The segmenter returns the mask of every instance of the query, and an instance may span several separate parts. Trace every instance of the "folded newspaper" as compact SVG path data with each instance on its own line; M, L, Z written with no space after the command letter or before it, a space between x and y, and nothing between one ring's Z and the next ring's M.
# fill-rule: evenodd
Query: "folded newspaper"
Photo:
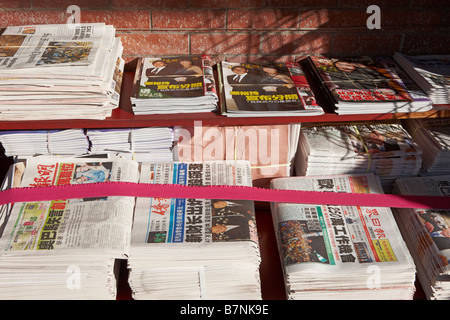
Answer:
M23 130L19 131L15 130L0 132L0 140L2 151L2 155L9 156L17 156L22 157L26 156L47 155L53 154L60 155L80 155L87 154L90 148L89 141L85 134L83 129L67 129L65 130Z
M420 147L423 151L422 156L422 166L420 174L423 175L440 175L447 174L450 166L450 119L446 118L422 118L420 119L408 119L403 121L403 125L408 131L414 140Z
M432 102L417 84L396 64L392 58L384 56L377 56L339 57L326 57L310 56L300 62L310 70L315 81L319 86L329 107L339 114L369 114L411 112L423 112L432 109Z
M427 299L450 299L450 211L446 210L418 209L414 208L394 208L393 212L403 236L413 257L417 267L417 275ZM395 186L395 192L404 195L442 196L446 197L450 196L450 175L437 175L435 176L398 179Z
M393 55L395 60L429 97L433 102L435 104L450 104L450 55L418 55L414 56L401 54L397 52Z
M78 199L26 202L13 204L10 213L3 211L0 262L2 282L0 289L0 298L5 299L115 299L117 290L116 275L117 260L126 258L129 251L135 199L131 197L104 197ZM86 159L54 157L35 157L15 164L10 174L15 178L9 181L15 187L31 187L74 184L109 181L119 181L138 182L138 166L136 162L117 159L111 160L94 158Z
M254 207L253 201L243 200L230 201L206 199L137 198L129 259L130 283L134 299L173 299L194 300L205 299L250 300L261 299L261 292L259 276L260 257ZM143 163L141 169L140 183L176 183L190 186L223 185L251 186L250 167L248 161L209 161L202 162L155 164Z
M95 156L99 154L117 154L123 157L135 160L139 162L148 161L173 161L173 129L170 127L150 127L146 128L122 128L88 129L42 130L0 131L0 146L1 154L5 156L16 156L20 157L42 155L69 155L78 156L85 155Z
M299 144L295 161L296 175L313 175L336 174L375 173L380 179L385 193L391 193L395 179L402 177L418 176L422 162L422 150L407 131L398 123L379 124L329 125L311 124L302 128L299 140Z
M172 127L147 127L142 128L124 128L90 129L86 129L86 135L89 139L90 145L89 154L95 154L102 153L115 154L141 162L149 161L156 162L169 162L173 161L173 152L172 152L174 136Z
M115 27L101 23L88 23L79 25L61 24L19 26L8 26L0 37L0 120L42 120L65 119L103 119L111 115L112 110L118 107L124 64L122 57L123 48L120 38L115 37Z
M415 291L415 266L396 224L390 208L376 207L345 206L306 204L272 203L272 213L285 281L287 299L335 299L339 300L350 299L360 300L367 299L412 299ZM297 177L277 178L272 180L272 189L358 193L383 193L378 179L372 174L361 174L359 175L327 175L308 177Z
M117 292L117 267L122 259L129 259L130 283L135 298L150 298L161 299L178 298L257 299L261 297L259 277L259 250L253 201L221 201L190 199L140 198L112 196L104 197L19 203L4 207L1 215L0 264L2 283L0 287L0 299L115 299ZM27 158L14 164L4 187L31 187L120 181L154 183L176 183L190 185L251 185L249 164L243 161L187 163L176 162L152 164L138 162L117 157L104 158L42 157Z
M134 114L161 114L211 112L217 109L218 98L213 71L211 64L211 58L207 55L195 55L193 56L155 57L145 57L139 58L135 74L133 89L130 99L132 104Z

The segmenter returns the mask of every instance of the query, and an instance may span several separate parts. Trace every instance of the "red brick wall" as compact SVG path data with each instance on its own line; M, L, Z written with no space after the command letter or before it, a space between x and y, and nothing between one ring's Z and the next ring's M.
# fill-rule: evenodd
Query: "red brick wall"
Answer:
M133 67L133 62L137 56L154 55L170 55L208 53L216 60L242 61L281 60L292 59L305 54L391 54L397 51L414 54L449 53L450 37L450 0L229 0L57 0L53 1L35 0L0 0L0 29L10 25L65 23L69 15L65 9L70 5L78 5L81 9L81 22L103 22L114 25L124 44L124 55L129 69ZM381 10L381 29L367 29L366 22L370 15L365 11L370 4L377 4Z

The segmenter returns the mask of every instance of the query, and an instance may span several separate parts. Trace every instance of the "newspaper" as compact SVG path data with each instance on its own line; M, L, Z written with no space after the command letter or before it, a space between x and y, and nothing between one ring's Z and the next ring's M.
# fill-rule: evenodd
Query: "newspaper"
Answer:
M136 70L131 97L130 97L133 108L134 114L177 113L205 112L216 111L218 99L210 55L202 55L162 57L153 57L139 58Z
M115 253L117 258L123 258L128 251L129 246L134 204L134 197L102 197L101 198L63 199L48 201L20 203L14 204L10 217L3 236L0 240L0 247L7 252L16 252L57 251L61 253L67 250L86 249L96 250L102 253L111 252ZM119 159L109 159L91 158L84 160L77 158L34 157L26 159L24 172L20 182L16 180L14 184L23 187L60 186L70 184L79 184L112 181L121 181L138 182L138 168L136 162ZM15 170L19 172L23 163L18 163Z
M439 259L443 273L450 274L450 210L412 209L419 221L421 221L423 228L430 236L443 259ZM450 196L450 175L440 175L436 176L399 179L396 182L396 192L405 195L417 195L438 196L442 196L446 197Z
M299 141L295 165L297 175L351 174L356 173L373 173L378 175L386 193L390 193L394 179L401 177L417 176L421 170L422 162L422 150L407 131L398 122L388 124L323 125L303 126Z
M402 241L390 208L353 206L317 205L303 205L283 203L272 203L272 207L282 262L288 273L302 271L325 273L336 273L340 271L357 270L366 264L406 266L411 260L406 248ZM370 174L346 175L279 178L272 181L272 189L292 189L310 191L345 192L350 193L382 193L381 185L374 175Z
M406 55L396 52L394 56L395 61L405 69L406 73L410 75L417 83L420 88L428 94L435 104L449 104L450 82L450 55L418 55L416 56Z
M314 94L309 85L301 66L294 62L289 62L270 64L259 64L247 62L243 63L235 63L223 61L218 64L218 69L221 93L221 115L242 117L249 116L258 116L319 115L324 113L322 107L318 105Z
M63 24L8 27L0 37L0 120L18 121L25 120L90 119L103 119L112 115L112 110L118 107L124 67L123 46L120 38L115 37L115 27L101 23L70 25Z
M448 173L450 158L449 149L450 151L450 120L447 118L424 118L422 119L409 119L403 123L405 127L423 151L423 164L421 170L421 175L444 175Z
M209 199L181 199L159 198L137 198L136 205L134 223L131 245L135 247L151 244L164 243L178 243L191 244L208 243L224 241L251 241L258 242L253 201L228 201ZM249 163L245 161L208 161L206 162L143 163L141 169L140 183L168 184L173 183L190 186L226 185L251 186L251 173Z
M380 57L374 56L342 57L338 58L309 56L303 62L310 71L323 92L327 102L338 114L365 114L428 111L432 108L432 102L425 94L389 57Z
M409 133L404 129L400 123L392 123L390 124L366 124L325 126L303 126L302 131L308 144L311 155L320 156L334 156L341 157L341 160L358 157L365 157L370 156L371 158L388 157L421 154L422 152L418 145L414 141Z
M93 65L100 60L98 58L98 53L102 53L105 47L109 48L114 38L114 31L110 26L106 26L102 23L93 23L91 24L69 25L64 24L56 25L35 25L12 27L8 27L0 37L0 67L5 73L12 69L25 68L30 68L29 72L38 72L39 68L51 67L57 65L66 66L79 65L86 66Z

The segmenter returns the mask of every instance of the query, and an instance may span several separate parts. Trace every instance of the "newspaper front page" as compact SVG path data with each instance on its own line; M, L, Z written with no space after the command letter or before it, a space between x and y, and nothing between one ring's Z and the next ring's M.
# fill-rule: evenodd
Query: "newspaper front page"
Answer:
M55 64L68 65L83 65L87 66L92 65L96 62L97 53L104 44L109 48L114 38L114 32L109 32L110 35L104 39L105 33L109 27L102 23L93 23L91 24L67 25L63 24L57 25L32 25L26 26L8 27L0 37L0 67L5 73L8 70L22 68L40 68L54 66Z
M206 199L137 198L132 239L132 246L139 246L158 243L208 243L220 241L243 241L250 240L257 243L256 225L253 201L239 200L230 201ZM246 186L251 186L251 170L248 161L210 161L206 162L147 163L142 163L140 183L169 184L179 184L189 186L227 185Z
M438 263L432 267L436 268L441 267L440 272L450 276L450 210L441 210L423 209L411 208L415 215L415 220L420 222L423 231L425 229L435 246L436 251L436 256L440 258ZM450 196L450 175L439 175L435 176L397 179L396 184L399 194L410 195L421 195L446 197ZM409 213L404 210L398 210L400 215L405 215ZM422 236L424 239L429 237ZM411 229L409 232L412 233Z
M319 270L324 273L334 273L340 270L358 269L363 264L378 263L391 264L405 264L408 259L399 242L397 227L389 208L377 207L344 206L326 205L304 205L281 203L273 203L275 224L283 263L288 273L299 271L315 271ZM288 178L273 179L272 188L277 189L294 189L308 191L317 191L363 193L382 193L382 189L379 183L372 174L305 177L304 179Z
M64 199L48 201L20 203L14 204L4 235L0 240L0 246L3 251L15 252L36 251L57 251L71 249L91 249L116 252L119 256L126 253L129 246L133 211L135 202L133 197L100 197L102 198ZM137 182L138 176L137 162L120 159L100 159L92 158L85 160L70 158L56 158L36 157L27 160L24 174L20 183L20 187L37 187L57 185L78 184L117 181Z

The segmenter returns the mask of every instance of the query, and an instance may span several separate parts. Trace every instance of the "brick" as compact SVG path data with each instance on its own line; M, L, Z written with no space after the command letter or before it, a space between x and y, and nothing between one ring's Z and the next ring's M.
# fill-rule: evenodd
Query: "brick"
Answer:
M221 33L212 33L208 34L191 34L191 54L200 54L204 53L209 54L258 54L259 52L260 40L261 38L259 34L253 34L231 33L227 34Z
M82 23L93 22L98 22L112 25L116 27L116 28L133 29L139 28L144 29L150 29L150 18L148 10L82 10L80 13L80 19Z
M110 8L110 0L79 0L75 1L71 0L55 0L51 1L41 0L33 0L33 8L59 8L64 9L71 5L78 5L81 9L85 8L96 9L105 9Z
M366 9L347 9L343 10L337 9L320 9L316 10L302 10L300 17L300 28L311 28L315 29L320 28L342 28L355 27L366 28L366 23L367 19L370 15L366 13Z
M189 6L189 0L112 0L112 7L117 8L149 8L147 9L154 8L181 8Z
M378 1L370 0L346 0L344 1L340 1L340 7L346 8L351 7L355 7L366 8L371 5L378 5L382 11L384 8L401 7L408 8L410 5L411 0L394 0L396 1L388 0L376 0Z
M232 0L228 1L218 0L209 0L207 1L203 0L190 0L190 7L197 8L259 8L264 7L264 0Z
M232 29L238 29L245 28L254 29L252 28L261 29L288 28L298 28L299 15L297 10L279 9L264 9L262 10L229 10L227 17L227 28Z
M450 10L446 10L444 14L444 16L442 20L441 25L442 28L447 28L447 30L450 26ZM449 30L446 31L449 32Z
M350 55L373 54L392 54L399 50L400 48L402 36L401 34L377 32L371 33L343 33L335 34L333 38L333 45L331 49L331 54L346 54Z
M402 50L405 54L448 54L448 49L450 46L450 37L445 33L416 33L405 35Z
M31 8L31 2L28 0L22 0L18 1L14 0L0 0L0 8L3 9L16 9L23 8L21 9L27 8Z
M121 37L124 47L124 56L156 55L182 55L189 54L189 36L185 34L149 33L119 33L116 35Z
M44 10L32 11L15 10L11 11L0 11L0 27L15 26L23 25L42 24L55 24L66 23L69 16L65 11Z
M154 29L225 29L225 11L221 10L196 10L190 9L188 10L152 10L152 25Z
M449 1L447 0L412 0L412 5L410 5L414 8L429 7L435 8L437 7L444 8L448 8L450 5Z
M323 0L319 1L315 0L267 0L266 2L266 6L273 7L283 7L306 8L316 8L320 7L322 8L329 7L333 7L338 5L338 0Z
M439 28L443 15L443 10L412 10L400 9L398 10L381 10L381 28L387 28L392 27L403 28L406 30L412 31L412 28L419 29L423 27L429 27L428 30L435 29Z
M324 54L330 52L330 43L331 35L327 33L315 32L306 32L302 33L289 34L283 33L271 34L264 37L263 41L262 50L263 54L271 54L284 55L291 54L314 53Z

